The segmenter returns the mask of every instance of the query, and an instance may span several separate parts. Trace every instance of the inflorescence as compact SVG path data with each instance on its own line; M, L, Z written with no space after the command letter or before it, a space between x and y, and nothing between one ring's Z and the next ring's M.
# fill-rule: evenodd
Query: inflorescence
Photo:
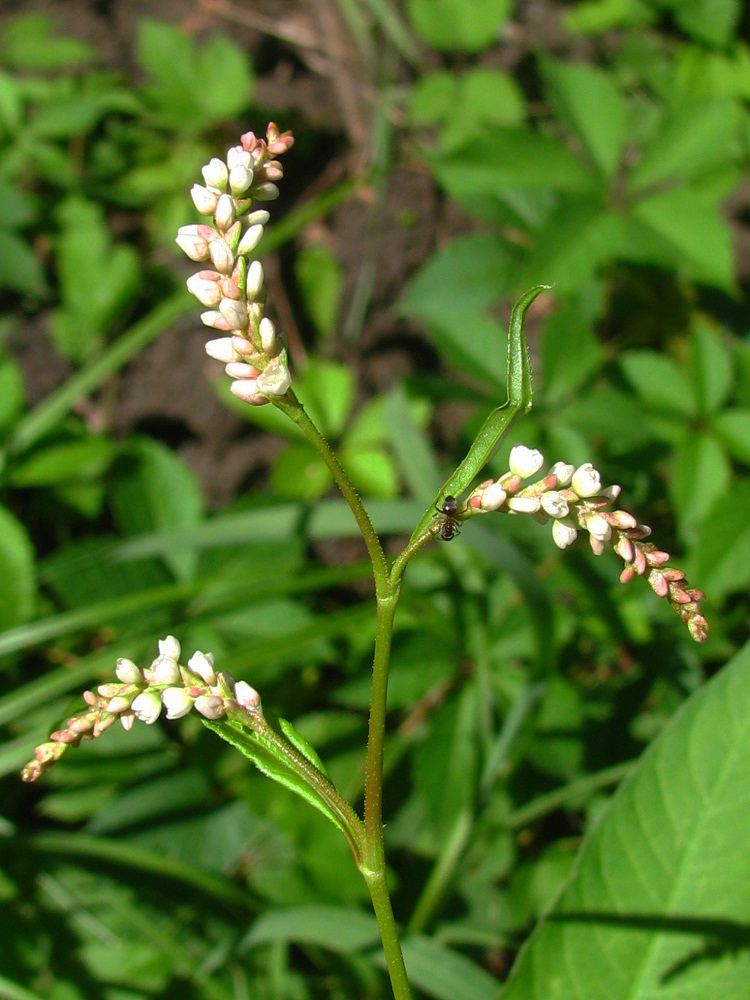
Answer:
M542 524L552 521L552 535L555 543L561 550L572 544L581 530L588 533L590 545L595 555L601 555L608 546L622 559L625 565L620 575L621 583L628 583L636 576L646 576L654 592L666 600L685 624L694 640L701 643L708 637L709 625L698 605L704 593L689 587L683 571L668 566L669 554L644 541L651 533L651 529L626 511L612 508L622 491L616 484L602 489L601 476L590 462L578 467L558 462L539 480L522 488L522 482L539 472L545 460L539 451L518 444L511 451L508 472L495 481L487 479L467 499L464 516L494 511L516 514L527 513Z
M286 393L291 383L285 347L271 320L264 315L265 298L264 273L260 260L249 260L259 243L270 216L266 210L253 208L254 202L267 202L279 197L277 183L283 176L282 164L275 157L287 151L294 141L290 132L280 132L275 123L269 123L264 141L250 131L241 136L241 144L229 149L225 161L213 157L202 169L205 185L194 184L190 194L200 215L212 216L213 225L201 224L184 226L179 229L176 242L192 261L212 263L214 270L201 270L187 280L188 289L208 310L201 315L202 323L229 335L208 342L205 349L209 356L225 363L227 373L232 379L231 392L250 405L262 405Z
M215 671L212 655L196 651L185 666L179 664L180 644L172 635L159 642L159 654L149 667L141 671L132 660L122 658L117 661L116 672L117 681L100 685L95 692L85 691L83 697L88 709L68 719L65 728L52 733L49 741L35 747L34 759L23 768L22 777L25 782L34 782L71 748L97 737L119 720L126 731L131 729L136 719L150 725L156 722L165 708L168 720L181 718L193 710L211 721L243 709L249 719L263 720L258 692L244 681L235 681L227 671Z

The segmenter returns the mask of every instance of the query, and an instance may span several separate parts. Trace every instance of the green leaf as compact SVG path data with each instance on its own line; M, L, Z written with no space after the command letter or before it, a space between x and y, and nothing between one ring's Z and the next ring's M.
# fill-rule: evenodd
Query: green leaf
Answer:
M714 503L727 491L731 477L731 466L722 444L709 434L692 431L687 434L682 443L675 451L672 462L673 475L670 480L670 492L675 509L679 516L683 533L689 536L694 529L703 522Z
M407 937L403 942L404 959L410 982L433 1000L497 1000L499 982L485 970L463 955L432 939L421 937Z
M309 244L297 256L295 262L295 274L306 310L318 334L324 339L330 339L335 330L339 315L339 310L343 286L343 269L340 261L323 244Z
M355 381L351 370L342 364L318 359L311 359L306 369L295 378L295 390L307 409L311 417L324 435L330 438L337 438L341 435L352 408L355 392Z
M3 27L2 52L6 64L25 70L47 71L74 67L97 59L96 50L81 39L61 34L52 17L46 14L27 14L7 19Z
M396 497L399 492L399 479L393 459L382 446L372 445L368 446L358 445L351 449L346 442L341 448L339 454L343 466L356 488L365 495L383 497Z
M596 36L613 29L646 27L654 22L656 14L652 7L643 0L584 0L575 4L572 9L563 11L562 18L565 28L572 33Z
M47 288L41 264L39 259L27 241L10 232L0 232L0 287L25 294L39 295Z
M18 365L9 359L0 356L0 430L5 430L14 424L16 418L23 409L25 400L23 380Z
M636 204L632 210L633 217L642 223L664 242L666 252L661 265L682 267L697 281L728 290L733 289L734 267L731 234L721 210L712 200L708 200L695 191L680 188L650 197ZM635 256L638 252L637 247L633 247Z
M9 477L14 486L22 487L47 486L78 480L85 480L102 476L119 450L119 446L109 439L102 437L93 437L80 440L46 445L27 457L26 456L11 466Z
M743 834L750 820L750 714L745 710L750 698L750 646L746 646L730 664L686 702L655 741L612 800L603 820L586 839L575 873L550 915L539 925L519 957L502 995L503 1000L645 1000L656 996L703 999L709 982L712 997L742 997L750 974L750 951L744 946L746 917L750 903L750 859Z
M327 777L327 772L323 763L317 752L314 748L295 728L291 723L282 718L278 718L279 726L286 737L293 746L319 771Z
M696 406L690 383L683 372L670 358L651 350L629 350L621 356L620 363L623 373L638 397L656 410L670 412L689 417L697 416Z
M426 42L436 48L451 52L477 52L485 48L498 39L501 26L509 17L511 10L511 0L473 0L470 5L461 0L407 0L407 12L413 27Z
M735 408L725 410L714 417L712 423L713 430L733 457L746 464L750 464L750 408Z
M734 372L734 360L728 347L715 327L709 325L707 321L697 317L694 323L691 346L689 369L694 387L693 391L699 414L705 416L715 413L727 399L731 389Z
M627 132L626 106L610 75L592 66L580 63L545 60L542 66L552 100L562 120L570 126L601 173L608 178L613 178L618 168Z
M742 14L742 4L737 0L671 0L668 5L673 10L676 23L687 33L705 44L720 47L726 46L733 40L733 36Z
M54 314L51 333L54 343L65 356L74 361L82 362L93 354L101 338L128 306L138 291L140 272L138 256L133 247L124 245L113 246L100 207L77 197L70 197L59 207L58 214L62 230L57 245L57 260L63 307Z
M540 356L545 405L550 405L576 390L592 375L597 371L603 362L603 350L594 329L598 311L597 297L581 296L559 302L555 311L545 324L542 332L540 344Z
M750 586L750 520L747 515L750 508L750 482L744 481L734 485L720 498L704 521L694 551L696 579L700 580L700 585L715 598Z
M199 487L193 475L181 459L162 444L152 440L134 439L123 453L123 464L116 477L112 492L113 511L120 529L127 535L136 535L154 531L188 532L201 522L203 503ZM165 560L178 579L187 579L194 575L197 564L197 552L183 548L165 552Z
M242 942L243 948L276 942L294 942L322 947L334 951L348 953L358 951L376 945L379 940L379 929L374 915L354 909L320 905L310 905L268 911L255 920Z
M23 525L4 507L0 506L0 596L0 630L8 629L27 621L32 615L36 589L34 549Z
M311 500L321 496L329 489L332 479L330 472L311 445L305 442L288 445L276 458L271 469L270 479L273 490L282 496L296 499Z
M736 152L736 139L738 115L735 103L725 98L705 101L692 101L677 108L657 128L629 178L628 189L634 193L668 180L686 180L697 176L708 168L734 159Z

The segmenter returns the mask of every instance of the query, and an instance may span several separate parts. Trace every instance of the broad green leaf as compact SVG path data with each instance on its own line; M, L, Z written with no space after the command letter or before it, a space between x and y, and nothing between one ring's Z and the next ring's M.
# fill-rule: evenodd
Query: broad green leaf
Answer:
M251 99L254 81L246 51L224 34L216 34L208 40L199 52L194 78L199 90L199 104L208 122L223 122L230 121L248 107Z
M0 630L9 629L26 621L31 617L36 592L34 550L31 542L23 525L4 507L0 506L0 609Z
M589 191L595 188L595 177L565 145L543 133L521 128L501 128L483 136L481 144L472 142L443 156L431 158L431 165L439 182L457 199L475 198L480 195L500 197L505 188Z
M500 28L511 12L511 0L473 0L470 5L461 0L407 0L407 12L414 28L425 41L436 48L450 52L477 52L487 47L499 38Z
M598 310L598 296L586 298L582 295L558 302L557 307L543 327L540 344L541 382L543 387L545 405L551 405L581 386L603 363L603 351L594 331Z
M750 646L746 646L732 662L682 706L613 798L602 820L587 837L573 877L549 916L541 922L523 949L502 994L503 1000L650 1000L656 996L684 1000L743 996L750 976L750 951L736 944L750 906L750 863L743 832L750 821L750 716L745 709L750 697Z
M295 258L295 274L306 310L318 334L325 340L330 339L335 330L339 315L339 310L343 285L343 270L340 260L335 256L322 244L309 244Z
M734 261L730 232L721 210L715 203L686 188L680 188L652 196L637 203L632 210L632 215L664 241L667 254L661 264L687 270L694 280L728 290L734 286Z
M750 408L730 408L714 416L712 423L712 427L717 436L724 444L730 454L736 459L746 464L750 464Z
M359 910L321 905L311 905L267 911L255 920L242 942L243 948L276 942L295 942L317 946L336 951L353 952L376 945L379 940L379 931L374 915Z
M742 15L743 6L740 0L676 0L669 0L667 6L673 10L676 23L687 33L707 45L721 47L728 45L733 39L733 34Z
M728 346L722 338L718 330L699 317L695 321L692 335L689 370L692 379L694 396L700 416L706 416L715 413L726 400L730 392L734 373L734 360Z
M1 51L4 63L25 70L47 71L74 67L97 60L96 50L80 38L62 34L52 17L46 14L25 14L6 19L3 28Z
M656 17L654 10L645 0L583 0L574 5L572 9L565 9L562 15L563 23L568 31L579 34L596 36L613 29L645 27L653 23Z
M351 370L344 365L319 359L310 360L305 370L295 377L295 391L302 401L311 417L323 434L330 438L338 438L342 433L354 401L355 381Z
M295 728L291 723L282 718L278 718L279 725L284 735L295 748L319 771L327 777L327 771L320 757L314 748Z
M739 590L746 590L750 584L750 508L750 482L744 481L736 484L721 497L704 520L694 551L696 581L700 580L700 587L715 598Z
M499 984L495 977L465 956L430 938L420 936L403 939L403 954L410 982L433 1000L496 1000ZM379 965L384 962L379 957Z
M10 481L17 487L49 486L77 480L84 480L103 476L120 447L109 439L102 437L92 437L81 440L47 444L28 456L23 457L11 466L9 474Z
M113 509L119 526L125 534L136 535L158 530L189 531L201 522L203 504L201 494L194 476L179 457L162 444L152 440L134 439L123 453L122 468L118 470L112 492ZM194 574L197 563L197 552L182 548L166 553L165 560L179 579L187 579Z
M81 362L91 357L102 338L131 302L138 290L140 267L136 251L129 245L113 245L100 207L74 195L64 201L58 211L62 231L57 243L57 262L63 305L54 313L51 333L55 345L70 360Z
M502 327L495 319L475 312L453 308L438 315L422 313L421 317L428 329L439 354L455 369L480 380L482 384L496 390L502 385L502 372L500 364L493 365L493 359L499 354L498 347L503 341Z
M313 447L305 441L288 445L276 458L271 469L270 478L274 491L282 496L294 499L311 500L321 496L328 490L332 481L331 474Z
M620 357L620 365L627 380L638 397L658 411L672 412L687 417L697 417L697 409L690 383L683 371L669 357L650 350L629 350Z
M46 284L41 263L28 241L10 232L0 232L0 287L25 294L40 294L45 290Z
M346 442L340 449L341 462L356 488L362 493L369 496L393 497L399 494L399 479L393 459L382 446L373 445L367 446L359 444L351 449Z
M731 466L723 446L712 435L692 430L687 433L682 443L676 450L672 459L672 476L670 480L670 492L674 507L679 516L682 532L689 537L693 530L701 524L714 504L727 490L731 477Z
M601 70L587 64L547 60L543 64L543 71L554 104L562 120L570 126L600 172L610 179L614 177L619 165L627 128L626 105L613 81L612 77Z
M707 51L703 45L683 45L676 54L675 69L679 89L685 93L700 99L707 99L721 97L747 100L750 96L750 51L746 43L738 39L729 51L717 52Z
M679 107L666 118L655 132L629 178L629 190L634 193L668 180L686 180L698 175L707 168L734 159L736 152L737 110L733 102L723 99L705 101L692 101Z

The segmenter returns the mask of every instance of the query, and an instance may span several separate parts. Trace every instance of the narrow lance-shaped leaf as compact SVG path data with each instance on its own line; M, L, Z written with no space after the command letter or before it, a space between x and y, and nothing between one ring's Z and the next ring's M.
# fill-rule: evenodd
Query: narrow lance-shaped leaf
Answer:
M524 321L527 310L540 293L552 287L548 285L536 285L522 296L513 307L509 326L507 380L507 401L491 412L474 441L467 455L455 471L443 485L432 503L424 513L412 536L411 542L423 534L431 522L436 508L440 509L444 498L449 495L458 497L467 487L492 456L517 414L528 412L532 405L533 386L531 365L525 335Z

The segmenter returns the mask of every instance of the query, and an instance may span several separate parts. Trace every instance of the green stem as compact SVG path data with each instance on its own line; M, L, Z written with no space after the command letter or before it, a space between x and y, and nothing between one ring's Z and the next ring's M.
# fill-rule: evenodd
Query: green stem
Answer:
M348 503L360 529L372 563L377 597L386 596L389 591L388 579L389 575L388 566L380 541L362 501L327 441L317 428L291 389L282 397L273 398L273 403L298 425L327 466L342 494Z

